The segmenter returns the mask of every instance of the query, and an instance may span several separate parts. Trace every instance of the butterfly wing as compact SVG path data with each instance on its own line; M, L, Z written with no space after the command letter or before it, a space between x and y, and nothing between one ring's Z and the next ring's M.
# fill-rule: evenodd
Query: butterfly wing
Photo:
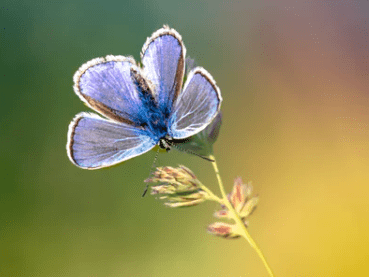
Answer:
M106 120L95 114L83 113L79 113L69 125L67 148L67 152L70 159L77 166L87 169L96 169L113 165L144 153L150 150L156 145L157 141L151 137L151 133L145 130L123 123L116 122L112 120Z
M160 109L165 116L168 117L174 102L178 96L181 90L184 73L185 63L185 56L186 50L182 42L182 38L174 29L170 29L167 25L157 31L149 38L147 40L143 47L141 54L145 75L151 82L154 85L155 91L154 93Z
M139 86L135 82L133 71L140 72L140 69L135 65L135 61L131 57L115 56L107 56L104 58L97 58L90 61L81 66L74 76L74 92L91 108L111 119L131 125L136 126L141 126L148 121L148 106L143 101L143 94Z
M196 134L190 137L184 139L172 140L172 143L180 149L192 153L192 152L202 156L208 156L213 153L213 145L216 141L219 133L222 122L221 116L221 112L219 112L209 125L204 129Z
M206 70L200 67L195 67L190 73L186 82L182 93L178 97L175 102L170 117L168 134L175 139L181 139L189 137L203 130L210 123L220 110L222 99L219 89L212 77Z

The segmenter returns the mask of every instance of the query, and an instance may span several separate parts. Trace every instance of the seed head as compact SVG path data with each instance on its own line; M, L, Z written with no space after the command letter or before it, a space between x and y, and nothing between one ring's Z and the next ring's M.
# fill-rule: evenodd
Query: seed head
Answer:
M151 187L151 195L158 194L162 195L158 198L166 200L165 205L171 207L178 207L193 206L203 202L207 199L208 194L203 190L201 188L201 184L195 175L191 170L184 166L180 165L180 166L176 168L170 167L158 167L151 177L145 180L145 182L156 182L161 184Z
M249 226L248 225L247 217L252 214L257 205L258 201L258 196L251 197L252 191L252 186L250 183L246 184L243 184L242 179L239 177L235 179L233 188L231 193L228 194L228 200L234 208L239 217L241 218L245 226ZM239 230L235 224L229 224L222 222L217 222L209 225L208 230L212 234L226 238L236 238L241 236ZM221 205L221 210L215 212L214 216L218 218L225 219L233 219L231 212L227 209L225 205Z

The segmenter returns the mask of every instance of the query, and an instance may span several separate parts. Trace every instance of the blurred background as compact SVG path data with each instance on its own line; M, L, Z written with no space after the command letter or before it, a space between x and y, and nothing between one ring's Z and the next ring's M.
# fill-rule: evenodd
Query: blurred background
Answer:
M107 55L133 55L136 60L147 37L167 23L182 35L189 56L212 74L222 92L223 125L214 148L226 190L230 191L235 177L241 176L245 182L251 181L260 201L257 209L250 219L249 232L260 247L276 276L368 276L369 216L368 212L369 178L368 112L369 88L369 7L368 1L218 1L182 1L176 0L138 1L16 1L4 0L0 7L0 84L1 96L0 125L1 186L0 201L0 276L268 276L264 266L254 251L243 239L227 240L212 236L206 232L207 225L215 221L212 215L219 206L210 202L192 208L176 209L167 208L152 196L141 197L155 154L151 151L112 168L90 171L77 168L68 159L65 149L68 125L76 113L89 110L72 91L72 75L86 61ZM193 170L200 180L219 195L219 191L211 164L199 158L174 150L159 155L157 166L184 164Z

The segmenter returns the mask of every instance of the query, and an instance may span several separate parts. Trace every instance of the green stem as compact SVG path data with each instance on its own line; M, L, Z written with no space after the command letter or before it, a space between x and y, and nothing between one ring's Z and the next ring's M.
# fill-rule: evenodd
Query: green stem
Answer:
M242 235L248 242L251 246L257 253L261 259L265 266L270 276L272 277L274 276L271 269L268 264L263 254L259 248L250 235L244 223L238 215L234 208L229 201L225 192L218 168L215 157L212 154L208 157L213 160L212 164L216 174L218 181L221 193L223 198L223 202L228 209L231 213L240 230L242 230Z

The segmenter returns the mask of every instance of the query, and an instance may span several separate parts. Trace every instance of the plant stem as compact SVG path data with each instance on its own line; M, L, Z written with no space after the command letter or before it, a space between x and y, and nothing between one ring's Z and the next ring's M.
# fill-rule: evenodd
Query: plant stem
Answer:
M198 184L201 189L208 193L208 200L210 200L215 201L221 204L223 204L223 200L221 199L217 196L210 190L200 182Z
M231 213L240 230L242 231L242 235L248 242L251 246L257 253L261 259L264 264L266 269L271 277L273 277L274 276L271 269L268 264L263 254L259 248L250 235L244 223L238 215L234 208L229 201L225 192L225 191L220 175L216 161L216 159L212 154L208 157L213 160L212 164L216 174L218 181L221 193L223 198L223 202L228 209Z

